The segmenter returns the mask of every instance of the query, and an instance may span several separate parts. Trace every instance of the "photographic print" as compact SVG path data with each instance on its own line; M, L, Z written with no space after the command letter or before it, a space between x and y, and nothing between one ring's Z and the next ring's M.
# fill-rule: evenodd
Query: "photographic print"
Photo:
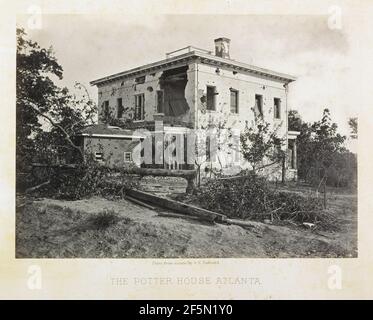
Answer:
M353 76L354 71L348 67L348 40L342 31L333 28L324 17L314 16L183 16L132 17L104 16L42 15L43 27L30 30L21 17L17 27L17 168L16 257L21 258L195 258L357 257L357 115L353 105L354 98L343 86L343 82ZM328 77L333 77L340 86L325 86ZM298 29L303 36L294 36L294 29Z
M201 7L192 2L185 7L141 1L135 6L107 2L51 4L24 3L4 16L2 84L4 107L2 195L2 240L5 250L2 258L6 287L18 279L12 294L24 297L119 298L188 298L249 299L362 297L370 282L371 249L370 158L370 79L372 63L369 36L372 25L368 2L340 1L314 4L290 1L280 6L275 0L267 7L257 1L207 2Z

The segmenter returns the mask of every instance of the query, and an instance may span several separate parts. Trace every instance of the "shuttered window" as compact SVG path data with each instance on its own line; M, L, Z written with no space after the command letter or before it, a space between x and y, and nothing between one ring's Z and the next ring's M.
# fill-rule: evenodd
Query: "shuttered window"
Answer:
M117 118L122 118L123 114L123 111L122 98L118 98L117 101Z
M144 94L138 94L140 95L135 95L135 111L134 120L144 120L145 116L144 111L144 103L145 101Z
M124 162L131 162L132 160L132 153L130 152L124 152Z
M213 86L207 86L207 110L211 110L214 111L215 109L215 104L216 88Z
M262 117L263 115L263 96L261 95L255 95L255 111L257 114L257 115Z
M281 100L278 98L274 98L274 118L276 119L280 119L281 117Z
M238 91L233 89L231 89L230 92L230 109L231 113L238 113Z

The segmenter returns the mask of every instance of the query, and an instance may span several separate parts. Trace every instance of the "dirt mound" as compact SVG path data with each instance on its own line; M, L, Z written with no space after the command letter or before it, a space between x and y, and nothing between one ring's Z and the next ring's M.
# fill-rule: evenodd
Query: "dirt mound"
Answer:
M158 216L157 212L142 207L124 200L111 201L100 198L93 198L85 200L69 201L42 199L25 202L17 208L17 225L16 254L18 258L175 258L179 257L188 258L255 257L300 257L304 256L327 257L356 256L356 246L354 234L347 240L344 234L320 234L294 227L269 225L257 222L253 227L247 228L232 225L208 224L193 220Z

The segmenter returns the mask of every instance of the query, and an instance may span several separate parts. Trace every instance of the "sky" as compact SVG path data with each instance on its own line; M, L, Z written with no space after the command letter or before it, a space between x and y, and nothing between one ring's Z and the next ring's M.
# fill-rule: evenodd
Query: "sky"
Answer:
M333 121L337 122L341 134L349 134L348 118L357 116L358 112L357 102L361 96L361 87L357 84L362 81L361 66L361 50L365 44L357 24L347 16L340 21L333 20L327 15L146 15L116 15L41 15L40 28L29 28L29 16L18 16L17 25L23 27L30 38L46 48L52 46L55 54L64 71L64 79L55 83L73 90L74 83L78 81L86 85L93 99L97 101L97 88L89 85L90 81L101 77L160 60L165 58L165 53L190 45L214 51L214 38L227 37L231 39L230 54L232 59L296 76L297 80L289 88L289 108L298 110L305 121L312 122L320 119L324 108L329 108ZM349 141L348 146L354 152L356 148L355 142Z

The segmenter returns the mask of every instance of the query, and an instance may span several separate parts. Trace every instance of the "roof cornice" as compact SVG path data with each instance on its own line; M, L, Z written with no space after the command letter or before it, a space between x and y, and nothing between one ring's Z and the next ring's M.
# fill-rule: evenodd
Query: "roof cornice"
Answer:
M153 63L104 77L90 82L91 85L96 85L98 86L122 79L146 74L175 67L177 65L181 65L189 62L193 60L198 60L200 63L229 68L238 72L243 72L261 76L277 80L287 83L297 80L294 76L255 66L229 59L219 57L206 53L193 51L184 54L169 58Z
M146 136L134 135L117 134L113 134L95 133L81 133L77 135L79 136L90 137L96 137L109 138L128 139L144 139L145 137Z

